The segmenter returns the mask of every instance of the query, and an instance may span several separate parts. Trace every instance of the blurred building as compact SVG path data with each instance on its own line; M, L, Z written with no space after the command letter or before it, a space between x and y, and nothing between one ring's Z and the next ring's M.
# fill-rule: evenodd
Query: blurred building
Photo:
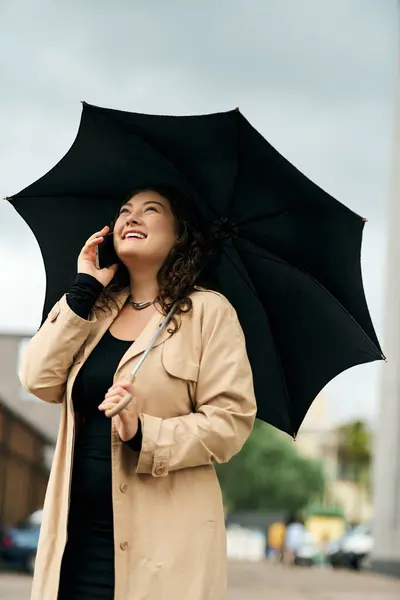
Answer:
M55 444L60 416L60 407L56 405L46 403L38 399L34 396L26 392L22 387L19 380L18 373L22 354L31 336L19 334L0 334L0 396L4 405L9 408L26 422L31 424L39 432ZM51 449L48 454L51 456Z
M52 445L52 441L14 412L4 405L0 396L0 526L3 524L12 525L16 524L37 509L42 507L48 480L49 470L46 458L47 448Z
M357 522L369 520L372 515L372 507L370 495L354 481L352 473L348 471L346 459L341 450L341 440L339 430L333 427L329 417L324 396L320 394L313 403L302 425L296 441L297 449L307 457L319 460L323 463L327 482L325 504L338 504L343 510L348 522Z
M30 335L12 334L0 334L0 520L4 523L15 523L40 506L43 501L50 466L53 455L60 415L60 407L46 403L29 394L22 388L18 376L19 367L22 353L30 338Z

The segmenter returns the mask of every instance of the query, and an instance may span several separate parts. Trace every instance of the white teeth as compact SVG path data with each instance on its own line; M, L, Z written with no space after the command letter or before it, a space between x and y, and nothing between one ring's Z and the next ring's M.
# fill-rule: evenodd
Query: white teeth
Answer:
M130 233L126 234L125 238L134 238L145 239L146 237L145 235L137 233Z

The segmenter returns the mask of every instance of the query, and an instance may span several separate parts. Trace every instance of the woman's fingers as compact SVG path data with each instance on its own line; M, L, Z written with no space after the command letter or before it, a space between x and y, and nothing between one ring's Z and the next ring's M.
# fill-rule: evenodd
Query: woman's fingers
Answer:
M108 391L105 396L106 399L110 397L115 395L124 396L127 392L127 390L120 386L112 386Z
M108 232L109 228L110 227L106 226L101 231L97 232L88 238L83 248L83 253L87 253L93 248L104 240L104 236Z
M84 253L88 253L97 245L101 243L104 239L103 235L93 240L87 242L84 247L83 250Z
M83 248L83 250L87 250L86 251L99 243L104 239L104 235L106 235L110 229L109 226L105 226L102 230L96 232L87 239Z
M110 229L109 226L106 226L102 228L102 230L96 232L89 237L86 243L90 242L90 241L100 237L101 236L105 235L109 230Z
M114 396L106 397L103 401L99 406L99 410L105 410L111 406L119 403L122 397L121 395L112 395Z
M103 402L99 405L98 409L104 411L109 409L114 405L119 403L127 394L133 395L132 383L129 381L122 381L117 384L110 387L104 398Z
M103 238L101 237L97 239L99 240L94 242L89 242L83 247L82 252L84 255L90 254L95 246L103 241Z
M111 391L118 388L124 390L125 392L127 391L132 394L133 394L133 384L132 380L120 380L114 385L110 387L108 391Z
M124 388L120 386L116 385L111 387L106 394L104 399L103 402L117 402L131 392Z

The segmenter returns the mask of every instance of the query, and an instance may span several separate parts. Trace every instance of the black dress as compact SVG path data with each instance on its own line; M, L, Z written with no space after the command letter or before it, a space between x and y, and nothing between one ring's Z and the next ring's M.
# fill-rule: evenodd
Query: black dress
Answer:
M132 342L118 340L107 331L90 355L77 376L72 393L75 412L79 415L81 423L75 442L68 527L68 537L61 567L58 600L114 600L114 553L111 454L111 421L98 408L113 381L113 377L120 360ZM89 276L79 275L67 299L68 303L76 313L85 318L102 288L101 284ZM141 431L127 443L133 450L140 450L141 440Z

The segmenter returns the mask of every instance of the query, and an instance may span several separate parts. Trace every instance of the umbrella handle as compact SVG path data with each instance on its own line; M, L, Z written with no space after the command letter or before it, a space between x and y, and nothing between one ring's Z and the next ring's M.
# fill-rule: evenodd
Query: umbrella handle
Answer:
M111 418L117 415L125 408L126 408L132 399L132 395L128 393L123 396L123 397L121 401L117 404L116 404L111 408L105 411L105 413L106 417ZM131 377L131 382L133 383L135 379L135 375Z

